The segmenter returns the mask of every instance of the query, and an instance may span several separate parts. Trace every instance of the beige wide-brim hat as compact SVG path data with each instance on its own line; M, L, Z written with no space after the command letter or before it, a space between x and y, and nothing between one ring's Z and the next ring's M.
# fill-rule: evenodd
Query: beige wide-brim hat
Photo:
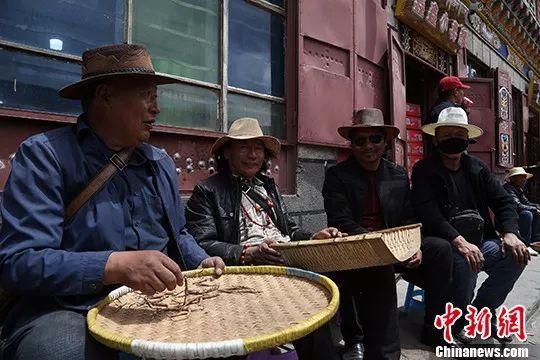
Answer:
M221 137L214 143L211 149L211 154L216 154L222 147L224 145L231 140L242 140L257 139L262 141L266 149L271 152L273 156L277 156L280 150L280 143L277 138L270 136L264 135L257 119L245 117L247 118L240 118L234 121L230 126L228 134Z
M465 110L459 107L449 107L442 110L439 114L437 123L432 123L422 126L422 131L428 135L435 136L435 131L438 127L447 126L452 126L464 128L468 131L469 138L472 139L480 137L483 133L483 131L480 127L468 123L468 118Z
M61 97L71 99L82 99L89 87L97 82L109 79L119 79L130 78L143 80L151 82L157 85L176 83L180 81L167 75L156 74L153 67L150 56L145 46L134 44L120 44L118 45L110 45L88 50L83 53L82 57L81 80L68 85L59 90L58 93Z
M352 131L357 129L378 128L384 131L386 135L386 141L390 142L399 135L399 128L394 126L385 124L382 111L380 109L372 108L366 108L357 111L354 115L353 120L353 124L349 126L343 126L338 128L338 133L347 140L351 140L350 137Z
M533 174L529 173L527 173L523 167L514 167L509 170L506 175L505 180L508 181L511 177L515 176L524 175L529 179L533 177Z

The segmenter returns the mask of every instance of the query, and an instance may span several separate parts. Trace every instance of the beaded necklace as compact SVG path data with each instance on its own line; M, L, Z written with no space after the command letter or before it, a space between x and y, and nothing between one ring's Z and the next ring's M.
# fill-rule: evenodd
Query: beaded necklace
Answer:
M274 225L273 224L268 214L262 210L261 206L255 203L246 195L245 197L250 203L254 208L257 214L263 213L263 217L266 222L266 224L262 224L253 219L246 208L245 208L243 204L241 204L241 206L242 212L245 218L246 218L252 223L262 228L266 229L270 228ZM272 205L269 204L270 207L273 208L273 202Z

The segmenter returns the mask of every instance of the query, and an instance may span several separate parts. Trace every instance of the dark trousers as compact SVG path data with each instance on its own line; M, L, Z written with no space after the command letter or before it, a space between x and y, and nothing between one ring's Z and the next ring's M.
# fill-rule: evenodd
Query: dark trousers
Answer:
M329 324L327 323L310 334L293 342L297 355L299 360L340 360L341 358L335 348L332 340L332 336Z
M436 315L444 314L445 308L445 304L451 300L451 285L453 266L452 248L450 243L443 239L435 237L424 237L422 240L422 264L416 269L409 269L402 266L396 266L396 271L403 273L404 279L424 289L425 293L425 311L424 326L428 328L433 328Z
M2 332L2 338L7 340L3 348L3 359L10 359L31 360L35 359L60 360L68 359L81 360L98 360L117 359L118 352L99 343L90 335L86 325L86 318L85 313L62 309L46 299L34 298L19 301L10 312L7 317Z
M400 359L400 349L399 330L397 314L397 299L394 272L393 266L378 267L331 273L327 275L334 280L340 291L340 299L342 299L341 314L341 329L347 347L357 342L358 334L358 327L356 321L356 313L363 330L363 339L365 350L364 356L365 360L382 359ZM354 297L355 301L354 305L346 302Z

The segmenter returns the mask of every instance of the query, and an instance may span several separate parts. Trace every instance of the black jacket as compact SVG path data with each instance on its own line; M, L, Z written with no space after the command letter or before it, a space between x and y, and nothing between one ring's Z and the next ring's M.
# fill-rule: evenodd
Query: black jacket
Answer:
M241 198L240 178L233 176L228 172L221 172L202 181L196 186L191 197L187 203L186 210L186 227L203 249L211 256L220 256L227 265L238 265L242 249L240 242L239 222ZM285 209L278 189L273 179L259 174L258 178L262 181L265 189L276 205L275 209L277 214L277 228L285 235L289 235L292 240L305 240L310 238L312 234L301 230L288 215Z
M367 193L367 178L363 169L359 165L354 157L350 157L349 159L330 168L326 173L323 190L324 205L328 221L328 226L332 226L350 235L368 232L358 224L363 214L362 203ZM386 228L394 227L416 223L414 211L410 202L410 189L406 170L383 158L377 172L377 189L384 223Z
M529 201L526 196L523 190L519 188L508 182L504 184L504 188L508 193L511 197L515 205L518 212L525 211L531 211L534 215L537 211L537 205Z
M449 190L453 187L448 170L443 166L439 155L435 153L429 157L418 162L413 169L412 178L412 201L416 214L423 225L423 229L426 235L439 236L450 241L459 235L458 231L448 222L449 218L454 215L454 205L450 203ZM484 238L489 239L498 238L490 216L489 209L493 212L497 221L497 230L502 233L513 233L519 236L518 225L518 216L511 198L501 185L494 177L486 165L478 158L464 154L461 158L461 165L464 170L467 179L470 186L469 190L477 210L485 221L484 228Z

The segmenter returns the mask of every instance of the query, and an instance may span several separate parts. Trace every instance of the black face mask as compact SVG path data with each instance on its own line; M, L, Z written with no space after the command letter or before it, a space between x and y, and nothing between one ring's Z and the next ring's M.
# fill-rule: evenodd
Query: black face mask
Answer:
M442 153L449 154L458 154L466 150L467 150L469 143L469 139L455 138L450 138L444 140L439 143L437 147Z

